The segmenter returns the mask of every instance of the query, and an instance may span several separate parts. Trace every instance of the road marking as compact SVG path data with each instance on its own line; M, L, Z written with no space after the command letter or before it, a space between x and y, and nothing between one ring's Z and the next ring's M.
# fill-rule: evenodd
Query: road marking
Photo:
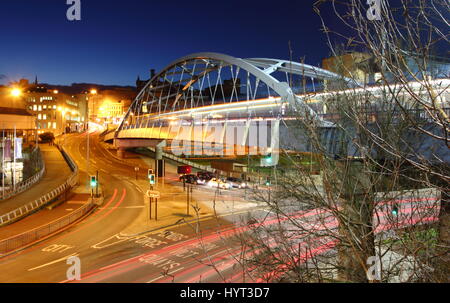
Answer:
M139 205L135 206L131 206L119 207L113 208L115 207L101 208L103 207L98 208L99 210L106 209L132 209L143 208L146 206L142 205Z
M85 204L88 202L86 201L68 201L67 204Z
M69 255L53 261L33 268L28 269L28 271L31 271L45 267L49 265L50 265L66 260L70 257L74 256L78 256L80 254L76 253L74 253Z
M147 282L145 283L151 283L162 278L164 278L177 272L185 268L186 267L181 267L169 273L168 271L167 275L162 275L158 277Z
M60 253L71 248L73 248L73 246L66 245L62 244L53 244L51 245L46 247L41 250L41 251L48 252L58 252Z

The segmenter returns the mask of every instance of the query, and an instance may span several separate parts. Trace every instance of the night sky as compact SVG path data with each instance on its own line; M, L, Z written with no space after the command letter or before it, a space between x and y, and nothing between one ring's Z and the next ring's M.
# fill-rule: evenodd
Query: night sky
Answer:
M238 57L265 57L289 59L288 40L292 42L293 60L299 61L299 57L306 56L306 63L317 65L329 54L324 37L320 30L320 19L312 10L312 0L240 1L235 0L183 1L160 1L138 0L111 1L103 0L81 0L81 21L68 21L66 17L67 5L65 0L1 0L0 25L2 30L0 53L0 75L4 75L0 84L6 84L24 77L33 80L36 74L41 82L56 84L70 84L76 82L85 82L103 84L134 85L137 76L147 80L150 67L159 70L177 58L192 53L205 51L220 52Z

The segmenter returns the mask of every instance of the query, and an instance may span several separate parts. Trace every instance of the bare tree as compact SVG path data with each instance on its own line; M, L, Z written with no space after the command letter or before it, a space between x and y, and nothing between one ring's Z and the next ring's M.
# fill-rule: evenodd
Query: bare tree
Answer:
M294 121L284 122L290 136L308 148L308 154L285 148L282 152L282 160L274 172L269 172L276 181L267 189L254 192L256 198L265 201L272 211L272 216L252 219L252 229L241 236L246 245L256 253L244 263L249 264L249 274L257 274L262 280L317 281L337 280L358 282L377 281L420 281L447 282L450 275L449 260L450 241L449 172L450 151L449 132L448 69L441 69L440 58L433 53L448 49L448 23L445 17L450 12L449 1L420 0L416 1L400 0L393 3L381 1L381 7L373 7L377 2L366 5L365 1L353 0L346 1L322 0L315 3L314 8L321 18L324 32L327 37L331 53L334 57L332 69L359 82L359 87L349 87L346 81L327 82L327 94L305 95L299 97L308 102L314 101L322 117L334 123L332 127L324 127L316 117L309 114L302 106L292 107L290 115L298 118ZM330 9L346 28L339 31L328 27L322 12ZM357 53L365 55L349 64L345 57ZM372 275L371 257L380 268L379 275Z

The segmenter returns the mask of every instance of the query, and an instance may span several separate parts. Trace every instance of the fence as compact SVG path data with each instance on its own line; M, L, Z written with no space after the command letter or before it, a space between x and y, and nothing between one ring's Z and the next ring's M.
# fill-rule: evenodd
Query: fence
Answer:
M0 254L4 254L11 251L15 250L26 245L34 242L57 231L66 226L76 221L82 217L90 211L95 206L92 202L87 203L75 211L63 217L39 227L23 233L0 241Z
M31 213L42 207L59 196L67 190L77 185L78 181L78 168L74 161L68 156L64 149L58 146L59 149L62 153L68 164L72 168L72 173L68 179L63 184L42 196L40 198L10 212L0 216L0 226L6 225L26 216Z
M37 152L39 156L39 163L38 165L39 171L31 177L15 185L15 188L10 188L2 191L2 196L1 200L5 200L10 198L26 190L42 178L42 177L45 172L45 163L42 158L42 156L40 152L40 149L36 147L36 149L31 153Z

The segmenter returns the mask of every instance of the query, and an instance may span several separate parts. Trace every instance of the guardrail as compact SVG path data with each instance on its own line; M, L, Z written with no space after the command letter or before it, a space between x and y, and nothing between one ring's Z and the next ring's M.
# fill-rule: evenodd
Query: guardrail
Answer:
M216 171L224 173L225 172L211 167L211 166L202 165L185 159L181 158L169 153L163 152L162 151L162 156L164 157L183 164L191 166L195 168L213 173L217 172ZM155 149L151 147L147 147L150 151L155 152Z
M67 190L77 185L78 181L78 168L76 164L60 146L58 144L58 148L62 153L68 164L71 168L73 172L67 180L61 185L42 196L40 198L10 212L0 216L0 226L6 225L26 216L31 213L44 206L59 196Z
M91 202L87 203L78 209L67 215L51 222L33 229L25 232L0 241L0 255L9 252L13 251L28 244L32 243L49 235L71 224L79 219L92 210L95 205Z
M38 151L40 156L39 160L41 165L39 172L38 172L28 179L16 184L14 188L7 189L2 191L2 196L1 200L5 200L10 198L24 191L33 185L42 178L42 177L45 172L45 163L42 159L41 153L39 148L37 148Z

